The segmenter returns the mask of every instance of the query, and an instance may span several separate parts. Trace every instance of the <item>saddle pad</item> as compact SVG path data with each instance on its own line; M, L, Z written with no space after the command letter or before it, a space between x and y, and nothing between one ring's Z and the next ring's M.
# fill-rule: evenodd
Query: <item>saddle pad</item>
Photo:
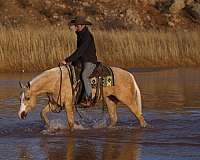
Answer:
M101 84L103 87L114 86L114 76L111 68L109 67L107 67L100 63L94 72L91 74L90 79L91 84L92 88L96 88L98 83L98 80L101 76L102 78L102 84ZM79 76L77 77L77 72L75 68L73 67L75 66L69 65L69 68L68 68L70 72L71 83L73 84L77 84L76 83L80 78L80 74L78 74Z
M102 80L102 86L105 87L113 86L114 82L114 80L112 76L105 76L107 77L103 77ZM98 81L96 77L92 77L94 78L90 78L90 80L92 88L96 88L97 86L97 81Z

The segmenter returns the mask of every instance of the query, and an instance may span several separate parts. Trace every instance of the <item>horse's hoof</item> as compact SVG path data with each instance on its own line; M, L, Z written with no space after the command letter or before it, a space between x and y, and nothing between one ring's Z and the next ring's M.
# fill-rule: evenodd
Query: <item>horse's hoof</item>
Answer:
M69 130L70 132L74 132L74 128L70 128Z
M45 127L47 129L51 128L50 127L50 125L49 124L45 124L44 128Z
M155 128L151 125L147 123L146 123L140 127L143 128L148 129L152 129Z
M109 125L108 128L110 129L112 129L116 126L114 125Z

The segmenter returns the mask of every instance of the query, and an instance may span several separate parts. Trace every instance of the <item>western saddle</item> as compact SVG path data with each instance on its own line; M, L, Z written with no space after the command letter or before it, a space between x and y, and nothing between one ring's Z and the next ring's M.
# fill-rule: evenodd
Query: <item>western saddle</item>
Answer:
M106 66L103 63L99 62L98 61L96 67L93 72L90 76L90 80L92 88L96 90L95 93L94 98L90 104L89 106L82 106L81 103L85 101L84 96L83 96L85 91L82 79L81 80L82 67L79 63L79 65L74 65L70 64L66 66L69 72L70 80L71 81L73 97L74 105L80 105L80 107L85 108L93 106L95 106L96 103L101 101L103 105L105 105L103 92L103 88L106 87L114 86L114 75L112 70L110 67Z

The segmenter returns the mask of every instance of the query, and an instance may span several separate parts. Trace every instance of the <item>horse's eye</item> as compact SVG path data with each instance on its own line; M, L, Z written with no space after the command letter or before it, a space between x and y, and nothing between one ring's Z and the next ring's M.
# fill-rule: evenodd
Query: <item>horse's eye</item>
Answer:
M25 100L30 100L30 97L25 97Z

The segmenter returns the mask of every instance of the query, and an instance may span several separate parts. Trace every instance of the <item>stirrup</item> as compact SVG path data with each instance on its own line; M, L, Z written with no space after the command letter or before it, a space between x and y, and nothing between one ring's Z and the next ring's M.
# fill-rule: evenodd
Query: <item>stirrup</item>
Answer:
M86 98L86 101L80 103L80 104L83 108L87 108L92 106L94 103L94 99L90 98Z

